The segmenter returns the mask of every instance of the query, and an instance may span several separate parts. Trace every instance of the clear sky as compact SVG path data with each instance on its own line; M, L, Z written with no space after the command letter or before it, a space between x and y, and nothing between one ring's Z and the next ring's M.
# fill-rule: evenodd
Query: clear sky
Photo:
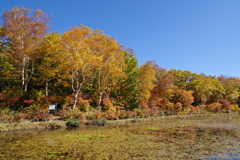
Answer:
M194 73L204 73L207 75L220 75L240 77L240 0L0 0L0 14L3 15L4 10L10 10L14 7L24 6L24 7L35 10L39 8L53 16L52 20L52 31L58 31L62 33L66 31L70 28L82 24L94 29L100 29L114 38L122 45L132 48L139 62L139 65L143 65L147 61L154 60L159 66L168 70L172 68L184 70L188 70Z

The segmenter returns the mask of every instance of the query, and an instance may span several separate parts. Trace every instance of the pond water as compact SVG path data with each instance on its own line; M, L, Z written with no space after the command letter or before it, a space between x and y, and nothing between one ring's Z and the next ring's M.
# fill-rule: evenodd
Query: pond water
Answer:
M65 129L50 131L42 130L32 131L23 131L0 133L0 159L86 159L159 159L240 159L240 115L227 116L207 118L183 119L164 119L146 123L139 123L116 126L86 127L82 127L70 130Z

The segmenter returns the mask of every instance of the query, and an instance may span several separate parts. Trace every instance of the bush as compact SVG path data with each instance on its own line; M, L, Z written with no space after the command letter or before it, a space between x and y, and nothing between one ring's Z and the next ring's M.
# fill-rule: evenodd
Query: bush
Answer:
M134 111L137 115L139 117L144 118L148 118L150 115L149 111L145 109L137 108L135 108Z
M86 112L86 119L92 119L101 118L102 117L102 113L95 111L90 111Z
M45 126L45 128L50 130L59 129L63 127L59 124L55 122L51 122L49 123L43 123L43 126Z
M73 119L69 119L66 123L67 126L73 127L77 127L81 124L80 123L78 120Z
M89 125L103 126L106 124L107 120L105 119L96 119L92 120L93 121L86 123Z
M212 112L217 113L221 112L222 104L218 102L214 102L216 103L212 103L207 106L207 110Z
M109 110L105 111L105 117L109 120L114 120L118 119L117 113Z
M14 122L21 122L26 119L29 119L29 115L26 113L17 113L13 115L14 117Z
M2 107L1 105L0 110L0 114L9 114L11 111L9 107Z
M71 110L66 110L60 111L60 118L63 120L73 119L80 120L85 120L85 115L77 109L74 110L74 111L70 109Z
M167 110L166 109L164 113L166 114L164 115L174 115L174 112L172 110L168 109Z
M52 114L44 113L38 113L36 114L29 114L29 120L36 122L37 121L48 121L54 116Z
M0 114L0 123L9 123L14 122L14 117L15 116L11 115Z

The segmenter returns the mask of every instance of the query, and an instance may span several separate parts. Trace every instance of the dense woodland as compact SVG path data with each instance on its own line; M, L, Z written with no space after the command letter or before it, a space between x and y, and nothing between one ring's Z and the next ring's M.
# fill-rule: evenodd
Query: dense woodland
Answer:
M189 71L185 71L173 69L167 70L158 66L154 61L147 61L144 65L138 66L138 61L132 50L121 45L113 38L106 34L101 30L93 30L86 26L81 25L70 29L62 34L57 32L49 33L50 25L50 16L40 10L33 11L23 7L16 7L11 10L6 11L2 17L2 25L0 28L0 114L5 115L12 115L21 113L30 114L34 114L40 116L48 113L48 107L50 104L57 103L58 109L63 110L60 114L76 114L76 112L83 114L89 118L105 118L109 119L126 118L135 116L144 117L180 114L203 114L209 112L216 113L239 110L239 97L240 79L231 77L221 76L219 77L193 73Z

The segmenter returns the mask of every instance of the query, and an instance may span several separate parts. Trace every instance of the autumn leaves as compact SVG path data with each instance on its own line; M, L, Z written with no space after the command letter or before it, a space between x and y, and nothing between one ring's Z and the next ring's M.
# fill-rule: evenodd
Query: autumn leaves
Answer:
M19 100L37 99L41 95L65 98L71 96L71 103L68 104L73 110L80 105L79 99L88 100L90 107L104 109L104 100L111 102L112 107L119 108L124 107L125 110L133 110L134 108L154 110L167 110L176 113L180 113L185 111L194 109L193 105L200 105L216 103L221 103L220 99L225 99L235 106L238 102L240 82L238 78L232 78L207 76L203 74L198 75L189 71L176 70L172 69L168 71L159 67L154 61L149 61L139 67L138 62L131 50L123 47L114 39L100 30L93 30L86 26L81 25L70 29L62 34L56 32L48 34L49 24L49 19L48 15L40 10L32 11L23 7L15 7L10 11L6 11L3 16L3 25L0 29L0 59L1 93L6 94L8 90L17 89L19 94ZM58 104L63 105L65 102L58 101ZM17 103L12 103L13 107Z
M98 105L100 105L103 95L106 91L110 89L114 82L114 78L119 77L125 76L123 69L125 68L124 59L124 53L121 48L117 41L111 38L110 36L103 34L103 32L99 30L93 31L89 28L85 26L73 27L70 31L63 33L63 45L65 46L66 50L69 73L71 73L71 78L72 80L71 85L75 95L74 100L73 108L76 108L77 99L80 92L85 85L89 84L89 82L95 79L95 83L99 98Z

